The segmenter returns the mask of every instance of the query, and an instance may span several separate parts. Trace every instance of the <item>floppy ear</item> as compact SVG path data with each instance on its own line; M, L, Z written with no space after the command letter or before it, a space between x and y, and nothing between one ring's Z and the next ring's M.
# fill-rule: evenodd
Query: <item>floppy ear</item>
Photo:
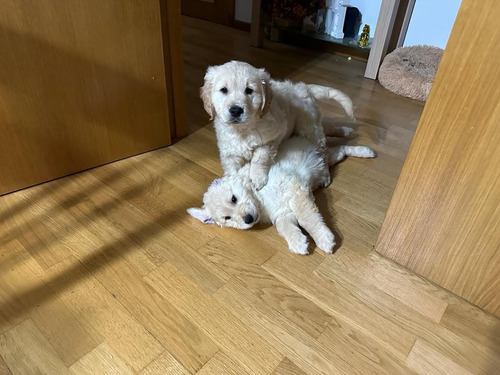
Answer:
M260 69L261 76L262 96L262 101L261 112L260 117L263 117L268 111L269 110L272 99L272 91L270 87L270 74L263 69Z
M215 222L211 216L206 208L202 207L203 208L193 208L195 207L187 209L187 212L193 217L206 224L215 224Z
M209 67L205 75L204 80L204 85L200 89L200 96L202 100L206 111L210 116L210 120L214 119L214 114L215 110L212 102L211 97L213 86L214 67Z
M221 177L217 177L219 178L214 179L210 185L209 184L209 188L213 186L219 185L221 182L223 178Z

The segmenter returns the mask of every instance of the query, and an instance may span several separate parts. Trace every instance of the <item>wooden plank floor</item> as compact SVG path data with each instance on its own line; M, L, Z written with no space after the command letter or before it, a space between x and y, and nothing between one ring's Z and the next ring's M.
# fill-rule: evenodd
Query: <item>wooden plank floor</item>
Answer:
M171 147L151 152L35 187L0 198L0 374L385 374L496 374L500 368L500 321L492 316L374 253L372 249L422 109L422 103L392 95L375 82L363 79L364 63L340 56L324 54L268 43L265 50L250 49L248 34L185 17L186 74L190 129L197 131ZM213 129L209 126L197 93L206 65L223 61L234 57L267 67L275 76L331 85L347 92L355 103L357 137L351 143L369 145L379 153L376 160L349 159L332 169L333 185L316 193L318 205L340 244L335 254L326 256L312 248L312 255L304 257L291 254L272 226L240 231L202 225L185 213L187 207L198 205L207 186L221 172ZM321 105L326 118L342 124L342 109L331 102Z

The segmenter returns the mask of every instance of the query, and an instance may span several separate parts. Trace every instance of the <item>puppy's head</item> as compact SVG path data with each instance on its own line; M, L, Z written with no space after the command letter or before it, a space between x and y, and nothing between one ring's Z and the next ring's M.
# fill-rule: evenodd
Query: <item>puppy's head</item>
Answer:
M236 175L237 176L227 176L214 180L204 195L202 208L190 208L187 210L189 214L204 223L209 224L216 224L222 227L231 227L239 229L249 229L260 220L259 204L253 192L250 180L248 178Z
M241 124L251 123L255 120L263 116L268 111L271 101L270 76L264 69L258 69L246 63L237 61L231 61L219 66L213 66L208 68L205 76L204 85L200 91L205 109L212 119L215 115L225 123L237 126Z

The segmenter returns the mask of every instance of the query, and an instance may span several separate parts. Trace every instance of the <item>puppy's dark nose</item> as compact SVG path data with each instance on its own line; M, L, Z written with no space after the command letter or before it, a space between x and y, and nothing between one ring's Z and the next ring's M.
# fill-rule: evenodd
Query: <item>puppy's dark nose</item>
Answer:
M254 219L252 215L251 214L247 214L244 218L244 222L247 224L250 224L254 222Z
M231 107L230 107L229 111L232 117L236 118L240 116L244 111L240 106L235 105Z

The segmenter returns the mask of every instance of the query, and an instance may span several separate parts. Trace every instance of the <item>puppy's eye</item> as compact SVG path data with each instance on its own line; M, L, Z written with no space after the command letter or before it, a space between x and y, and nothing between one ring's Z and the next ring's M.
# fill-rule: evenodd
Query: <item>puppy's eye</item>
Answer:
M253 93L253 89L249 88L248 86L245 90L245 94L247 95L251 95Z
M229 216L225 216L224 218L225 220L229 220L232 218Z
M224 94L227 94L228 90L226 87L224 87L220 89L220 92Z
M231 202L234 204L238 203L237 202L237 198L233 195L232 194Z

